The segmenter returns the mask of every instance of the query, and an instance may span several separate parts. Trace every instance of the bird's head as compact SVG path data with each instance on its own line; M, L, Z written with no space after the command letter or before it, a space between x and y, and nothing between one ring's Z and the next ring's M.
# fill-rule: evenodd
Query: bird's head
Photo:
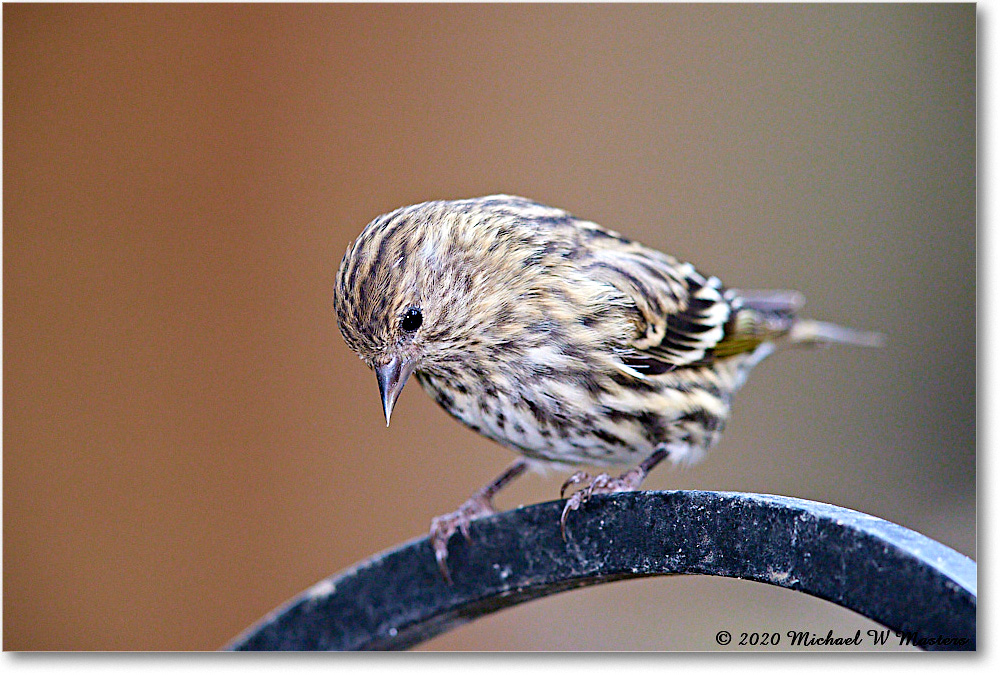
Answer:
M526 297L531 295L533 273L528 260L538 249L517 226L518 214L502 204L532 203L514 198L499 197L449 202L428 202L399 209L374 219L348 248L338 271L334 292L334 304L340 329L348 346L376 373L387 425L395 403L409 376L416 370L452 367L480 354L489 353L490 344L502 339L515 315L524 309Z

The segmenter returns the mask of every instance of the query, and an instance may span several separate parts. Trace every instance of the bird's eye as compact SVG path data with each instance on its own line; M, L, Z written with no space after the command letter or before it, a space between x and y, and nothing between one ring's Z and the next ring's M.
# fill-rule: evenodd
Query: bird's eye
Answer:
M423 319L421 310L419 308L411 307L403 314L401 325L402 329L407 332L414 332L421 326Z

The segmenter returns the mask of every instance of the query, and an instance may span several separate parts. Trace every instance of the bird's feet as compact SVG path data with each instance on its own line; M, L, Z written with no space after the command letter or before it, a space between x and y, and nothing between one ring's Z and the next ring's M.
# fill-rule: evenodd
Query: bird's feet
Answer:
M461 531L467 540L470 540L469 525L473 520L495 514L496 511L489 497L478 493L466 501L456 511L438 516L432 519L430 530L430 539L439 569L447 582L452 583L447 564L448 551L447 544L451 536L457 531Z
M570 486L580 483L589 482L586 486L570 496L563 510L560 520L560 525L563 539L566 539L566 523L569 513L578 509L589 500L593 494L607 494L637 490L648 472L643 466L638 466L617 477L612 477L606 473L602 473L595 477L581 471L575 473L566 480L560 489L560 498L564 497L566 491Z

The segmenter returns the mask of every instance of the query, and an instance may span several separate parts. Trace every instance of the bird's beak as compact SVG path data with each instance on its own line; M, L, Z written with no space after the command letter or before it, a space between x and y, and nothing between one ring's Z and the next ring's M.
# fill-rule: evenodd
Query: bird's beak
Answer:
M388 427L393 407L407 380L415 368L415 360L405 360L396 356L386 363L375 367L376 374L384 410L386 421Z

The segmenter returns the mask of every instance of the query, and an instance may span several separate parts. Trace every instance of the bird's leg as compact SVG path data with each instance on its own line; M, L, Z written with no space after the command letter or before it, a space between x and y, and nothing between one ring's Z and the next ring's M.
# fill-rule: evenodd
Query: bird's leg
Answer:
M590 480L588 485L569 497L559 520L564 541L566 537L565 531L566 521L570 512L578 509L594 494L606 494L631 491L637 490L650 471L670 454L666 448L660 448L635 467L615 478L604 472L593 478L583 472L578 472L571 476L563 485L560 493L561 497L570 485Z
M470 537L468 527L472 520L497 513L491 499L495 494L527 469L527 461L520 457L495 479L474 494L455 511L432 519L430 530L430 539L439 568L446 581L452 583L447 566L447 542L456 531L461 531L468 541Z

